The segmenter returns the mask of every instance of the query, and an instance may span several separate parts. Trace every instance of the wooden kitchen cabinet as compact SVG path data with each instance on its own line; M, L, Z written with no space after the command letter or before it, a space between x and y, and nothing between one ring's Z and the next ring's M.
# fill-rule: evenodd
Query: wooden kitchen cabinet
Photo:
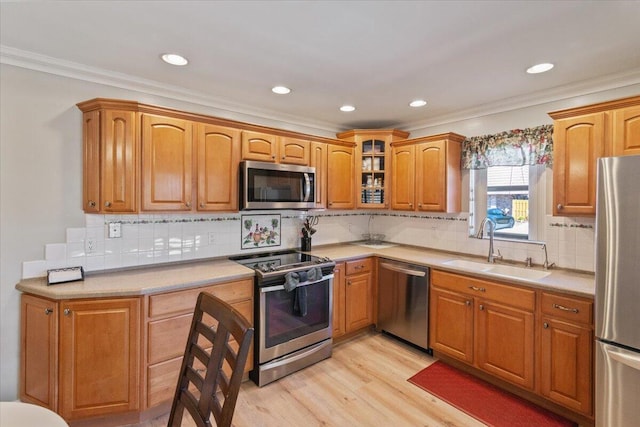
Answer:
M193 125L191 121L147 114L142 115L142 211L190 211L192 207L193 151Z
M555 402L588 416L593 415L593 341L593 305L591 300L546 292L541 292L541 317L539 323L541 334L540 357L540 389L542 395Z
M60 302L60 329L59 364L60 368L59 391L59 413L66 419L76 419L137 410L139 409L140 361L140 298L135 298L64 301Z
M640 96L548 113L554 120L553 211L554 215L576 215L595 216L597 159L606 156L632 155L640 153Z
M448 133L410 140L392 143L392 184L391 205L392 209L450 213L459 212L461 207L461 185L460 166L461 144L465 137L452 133Z
M310 151L310 166L315 168L315 194L316 208L322 209L327 207L327 170L328 166L327 147L326 143L317 142L311 142Z
M393 141L406 139L409 133L395 129L381 129L375 130L356 129L336 134L339 139L356 143L354 159L355 163L356 207L371 209L389 207L389 182L391 175L390 171L391 161L390 154L391 150L390 145Z
M197 298L201 291L208 292L228 302L253 324L253 279L248 279L209 285L201 287L160 294L151 295L146 298L145 315L145 325L146 336L144 350L145 355L143 370L146 379L144 385L144 408L151 408L161 405L168 405L173 397L189 330ZM253 368L253 352L251 349L245 369L246 374Z
M138 144L136 120L137 116L136 112L122 109L114 109L100 108L92 103L78 104L83 111L83 208L86 213L128 213L137 212L138 162Z
M238 209L238 167L240 159L240 130L234 128L198 123L196 127L197 200L197 211L233 211Z
M276 162L278 153L278 137L275 135L258 132L248 131L242 131L242 160L252 160L270 162Z
M353 146L348 145L328 144L327 159L327 204L329 209L353 209L355 206L355 189L353 184L354 174L354 151Z
M344 296L345 302L345 332L349 333L373 324L373 289L372 272L373 258L367 258L359 260L345 262L345 283L346 283Z
M334 271L333 294L333 313L332 317L333 327L333 339L337 338L345 334L346 330L345 317L345 287L346 285L344 271L345 273L345 264L341 262L336 264Z
M278 161L281 163L309 166L311 145L310 141L296 138L286 137L279 137L278 142Z
M534 355L535 334L534 330L535 292L536 291L436 270L431 270L430 328L430 345L432 349L471 365L492 375L524 388L533 390L535 374Z
M22 293L21 299L20 364L20 401L36 404L57 411L58 401L58 322L59 306L58 302Z

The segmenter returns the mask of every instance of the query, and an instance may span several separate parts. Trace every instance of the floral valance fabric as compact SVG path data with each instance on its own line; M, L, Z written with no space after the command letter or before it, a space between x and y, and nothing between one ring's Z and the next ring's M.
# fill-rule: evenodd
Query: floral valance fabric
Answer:
M497 134L466 138L463 142L462 149L462 168L467 169L483 169L493 166L517 166L541 164L551 166L552 162L553 140L552 142L553 125L544 125L533 128L518 129L502 132Z

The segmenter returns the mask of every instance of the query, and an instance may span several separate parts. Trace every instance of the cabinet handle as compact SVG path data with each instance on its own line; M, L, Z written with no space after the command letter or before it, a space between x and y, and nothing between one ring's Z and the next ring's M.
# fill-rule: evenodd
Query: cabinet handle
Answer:
M552 304L553 308L561 310L566 311L572 312L577 314L580 311L576 308L571 308L567 307L557 304Z
M69 308L65 308L63 312L65 316L69 316L72 312Z
M546 329L548 329L549 325L547 322L544 322L543 324L543 328Z
M354 266L354 269L363 269L364 267L364 265L358 265Z
M466 300L465 303L466 306L470 306L471 305L471 301L470 300Z
M108 202L105 202L105 207L111 207L112 203L110 201L106 201Z
M487 289L483 287L469 286L468 288L473 290L476 291L485 292L486 290Z
M47 308L44 310L45 314L45 315L49 315L49 314L53 313L53 309L49 308Z
M563 205L561 204L557 204L557 210L561 210L563 209Z
M484 311L484 305L481 304L479 307L480 311Z
M94 208L96 206L96 202L94 201L88 201L88 206L92 208Z

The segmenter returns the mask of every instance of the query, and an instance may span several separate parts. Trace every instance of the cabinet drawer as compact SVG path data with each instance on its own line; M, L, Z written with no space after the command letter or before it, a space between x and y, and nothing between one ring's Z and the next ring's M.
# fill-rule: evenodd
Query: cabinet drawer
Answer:
M436 286L453 291L463 293L472 296L490 300L507 304L510 306L532 311L535 309L535 301L536 293L534 290L521 288L514 285L500 284L470 277L436 270L431 270L431 283Z
M367 258L365 259L357 260L353 261L349 261L345 263L346 267L345 270L347 275L355 274L360 273L367 272L371 271L372 263L372 258Z
M149 311L148 316L151 318L170 314L187 313L193 312L199 293L204 291L212 294L228 302L232 302L238 300L251 298L253 294L253 279L247 279L239 281L226 283L162 294L149 296Z
M179 357L148 367L147 388L147 407L149 408L164 402L170 401L174 396L175 391L182 360L183 351Z
M193 315L189 313L180 316L149 322L148 331L148 364L154 364L172 358L180 356L184 353L190 326Z
M593 302L589 300L568 296L555 294L546 292L542 292L541 299L541 309L543 313L554 317L581 323L590 324L593 322Z

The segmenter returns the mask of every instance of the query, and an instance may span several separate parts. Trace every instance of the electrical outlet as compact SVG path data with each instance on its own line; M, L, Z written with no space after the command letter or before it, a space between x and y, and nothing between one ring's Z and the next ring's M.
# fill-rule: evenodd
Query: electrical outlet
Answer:
M108 237L111 238L120 238L121 236L121 223L119 222L110 222L108 228Z
M87 254L91 254L95 252L97 243L95 238L91 237L88 237L85 241L85 251Z
M214 232L209 232L208 235L208 244L211 245L215 244L216 242L216 236Z

